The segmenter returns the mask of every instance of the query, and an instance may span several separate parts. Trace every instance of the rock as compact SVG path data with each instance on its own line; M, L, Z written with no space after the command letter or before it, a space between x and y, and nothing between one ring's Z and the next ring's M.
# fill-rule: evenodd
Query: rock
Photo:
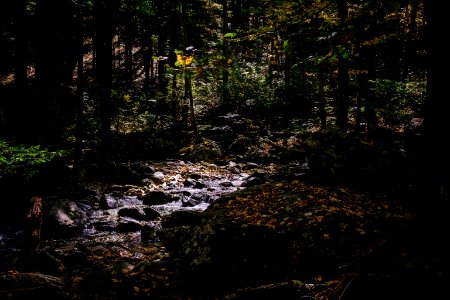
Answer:
M233 185L233 183L229 181L223 181L225 182L221 182L220 185L224 187L232 187Z
M244 187L249 187L261 184L269 180L269 176L266 174L256 172L252 174L252 175L245 179L241 186Z
M193 207L201 203L201 201L191 198L187 198L183 197L182 200L182 207Z
M251 138L242 135L238 135L238 136L228 147L225 151L225 153L230 154L242 154L246 153L253 142Z
M186 179L183 183L184 187L190 187L194 185L194 181L189 179Z
M149 178L156 184L162 184L164 181L165 175L163 173L158 171L159 172L156 172L152 173L150 177Z
M111 209L116 208L118 207L118 203L116 199L108 195L102 195L100 199L100 208L103 209Z
M120 232L124 233L127 232L132 232L139 231L143 228L142 227L141 223L135 220L128 218L121 217L116 228L117 231Z
M166 204L176 200L176 199L169 195L161 191L151 191L144 196L142 197L138 197L138 199L143 200L143 204L149 206L153 205Z
M197 211L187 210L179 210L181 211L176 211L170 214L163 217L161 221L161 226L164 228L170 228L189 225L196 225L200 223L201 219L201 212Z
M252 170L259 167L260 166L256 163L252 162L249 162L247 163L243 166L244 171L245 170Z
M144 221L148 221L155 220L161 217L160 213L153 209L149 207L145 207L144 209L145 217Z
M201 203L207 203L211 202L211 196L210 196L207 194L199 193L195 193L197 194L194 194L190 197L183 197L182 200L182 205L185 207L192 207L200 204Z
M140 210L138 208L132 207L125 207L120 209L119 208L118 215L120 217L128 217L137 220L141 221L145 219L146 217L144 213Z
M58 199L54 200L49 200L45 202L48 206L44 211L44 217L42 227L42 236L46 238L67 238L75 236L81 233L88 219L86 213L73 201L66 199Z
M197 180L201 178L202 176L199 174L195 173L191 173L190 175L189 173L189 177L195 180Z
M117 222L113 221L102 221L104 222L99 222L91 223L91 227L92 225L96 230L101 231L111 232L115 230L117 226Z
M141 241L144 242L150 242L155 241L158 239L155 226L154 226L150 224L146 224L142 227L141 232Z

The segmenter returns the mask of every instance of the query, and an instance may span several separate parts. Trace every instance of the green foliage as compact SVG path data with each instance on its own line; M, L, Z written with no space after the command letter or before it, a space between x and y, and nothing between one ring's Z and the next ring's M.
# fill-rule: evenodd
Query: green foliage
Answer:
M226 34L225 33L224 38L228 38L232 39L232 38L236 37L237 34L233 32L231 32Z
M231 76L228 83L228 88L234 107L239 108L250 104L261 108L270 106L273 102L273 97L274 87L268 79L268 74L269 70L267 65L258 62L252 63L239 63L237 62L232 65Z
M68 154L67 150L61 150L51 151L38 145L27 146L22 144L15 146L3 140L0 140L0 175L12 175L25 174L25 177L29 178L37 173L37 167L50 162L53 158L64 156Z
M420 114L420 108L422 107L426 97L426 82L413 80L402 82L379 78L370 82L371 84L371 90L375 97L375 106L377 110L378 116L387 126L394 126L406 123L419 112Z
M221 151L219 146L214 140L204 139L201 143L188 145L187 147L180 149L180 153L183 158L193 161L207 161L216 159L221 156Z

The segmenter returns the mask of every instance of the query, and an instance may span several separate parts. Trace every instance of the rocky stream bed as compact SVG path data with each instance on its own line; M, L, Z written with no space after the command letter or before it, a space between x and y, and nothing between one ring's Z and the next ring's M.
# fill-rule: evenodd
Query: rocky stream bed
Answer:
M351 155L354 144L344 143L341 149L317 147L307 162L299 148L287 149L292 145L296 146L298 141L288 135L284 143L263 140L264 148L248 146L245 138L230 139L228 149L233 145L238 153L213 163L209 159L193 163L188 160L137 161L115 165L107 178L77 182L61 188L58 193L47 193L43 198L40 244L37 249L24 248L24 213L16 219L11 216L0 229L0 299L28 299L38 297L50 299L175 299L191 300L236 299L340 299L438 299L445 290L448 245L441 242L442 227L438 216L424 222L409 205L404 205L405 195L367 192L366 185L359 189L337 182L321 184L314 179L338 175L342 177L351 176L351 181L376 185L390 181L397 173L385 172L386 176L362 176L382 163L378 156ZM206 142L201 147L202 155L210 156L213 144ZM370 167L364 169L354 169L361 161ZM287 159L280 159L282 150L291 156ZM261 153L258 160L251 160ZM239 154L241 148L247 152Z

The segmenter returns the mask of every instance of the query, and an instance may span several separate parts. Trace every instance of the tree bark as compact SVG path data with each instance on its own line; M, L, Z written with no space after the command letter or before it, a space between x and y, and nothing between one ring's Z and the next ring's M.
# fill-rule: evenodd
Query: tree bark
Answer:
M132 46L133 37L132 35L133 31L132 25L133 9L134 5L133 0L127 0L125 27L125 38L124 36L125 42L125 71L126 77L125 81L127 86L130 88L133 80L133 61L132 50L133 44Z
M81 12L77 12L77 35L78 45L77 74L77 89L76 112L76 125L75 136L76 140L75 153L75 168L78 168L82 158L83 136L84 129L83 127L84 117L83 119L84 103L84 46L83 25L83 21Z
M25 87L27 78L27 70L26 47L26 41L27 43L26 34L26 0L16 0L15 15L15 60L14 81L17 91L23 91Z
M96 0L95 4L96 22L96 68L95 72L98 91L98 96L100 112L101 134L100 156L105 162L110 158L111 140L112 98L111 100L112 82L112 59L113 15L113 3L109 0Z
M228 0L222 0L222 30L223 46L222 51L223 55L222 66L222 102L229 105L230 99L228 87L228 55L229 57L228 48L228 44L224 35L229 32L228 19Z
M450 159L446 137L450 131L450 124L448 120L448 114L450 110L450 105L447 90L448 83L446 77L441 75L446 73L450 66L446 57L447 48L442 46L442 37L438 34L445 24L446 20L445 12L437 0L425 1L426 9L426 32L425 41L428 46L427 51L427 100L425 108L424 127L425 132L423 166L424 166L423 179L426 185L426 197L435 203L437 202L444 203L449 206L450 170ZM431 208L436 207L427 202L424 206Z
M337 77L338 85L338 90L336 108L336 124L344 129L347 125L348 120L349 98L349 82L347 60L342 55L338 55L338 73ZM348 18L347 0L337 0L338 8L338 16L340 20L341 24L346 24L345 23ZM344 41L342 38L342 42Z
M327 125L326 103L326 102L324 94L324 78L323 67L319 65L319 74L318 72L319 80L319 115L321 123L321 128L322 130L326 129Z
M39 248L41 237L42 212L43 199L38 196L34 196L30 201L31 206L26 218L24 226L24 250L29 251L37 251Z

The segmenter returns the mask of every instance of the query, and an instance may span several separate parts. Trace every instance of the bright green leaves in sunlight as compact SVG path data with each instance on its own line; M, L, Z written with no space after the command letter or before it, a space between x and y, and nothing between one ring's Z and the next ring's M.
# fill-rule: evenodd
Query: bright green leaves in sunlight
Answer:
M232 38L236 37L237 34L233 32L231 32L226 34L225 33L224 38L228 38L232 39Z
M191 65L194 61L194 56L186 55L184 55L182 51L178 50L174 50L174 52L176 55L177 61L175 62L175 66L178 67L183 67Z
M46 148L41 149L40 145L27 146L23 145L14 146L5 141L0 140L0 175L8 174L13 175L24 170L28 170L28 176L34 175L35 171L31 169L32 167L50 162L54 157L67 155L67 151L65 150L50 151Z

